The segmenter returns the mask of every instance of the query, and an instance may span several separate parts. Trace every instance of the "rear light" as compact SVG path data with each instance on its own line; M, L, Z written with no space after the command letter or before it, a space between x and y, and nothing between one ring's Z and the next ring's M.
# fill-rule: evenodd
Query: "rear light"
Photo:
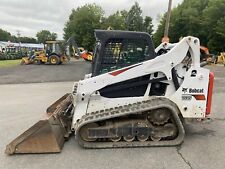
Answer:
M211 111L212 96L213 91L214 79L214 74L215 73L211 72L209 74L209 78L208 93L207 99L206 110L206 117L210 115Z

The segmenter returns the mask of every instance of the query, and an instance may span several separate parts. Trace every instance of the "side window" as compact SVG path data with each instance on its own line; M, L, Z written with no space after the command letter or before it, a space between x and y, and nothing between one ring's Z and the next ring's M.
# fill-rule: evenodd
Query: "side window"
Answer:
M118 69L137 63L147 60L148 60L149 56L149 51L148 44L147 40L141 39L110 39L106 42L105 46L105 50L101 63L100 70L100 74L104 73Z

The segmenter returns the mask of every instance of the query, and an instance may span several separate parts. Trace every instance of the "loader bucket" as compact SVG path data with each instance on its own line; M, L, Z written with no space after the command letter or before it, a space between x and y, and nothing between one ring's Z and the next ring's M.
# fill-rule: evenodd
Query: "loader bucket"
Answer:
M71 95L67 95L67 97L56 105L54 106L56 106L53 113L52 111L51 114L47 119L39 121L22 134L20 135L9 144L6 147L5 153L11 155L11 154L22 153L55 153L60 152L62 148L65 141L65 138L69 136L70 132L70 128L72 120L71 117L71 113L73 113L73 110L72 99Z
M28 58L29 57L23 57L21 60L20 65L26 65L30 64L30 62Z
M67 98L68 100L68 96L69 98L71 94L70 93L66 93L66 94L52 104L47 108L46 112L49 114L53 114L55 110L56 110L59 105L60 107L60 103L64 103L62 102L65 101ZM69 101L68 103L70 103Z

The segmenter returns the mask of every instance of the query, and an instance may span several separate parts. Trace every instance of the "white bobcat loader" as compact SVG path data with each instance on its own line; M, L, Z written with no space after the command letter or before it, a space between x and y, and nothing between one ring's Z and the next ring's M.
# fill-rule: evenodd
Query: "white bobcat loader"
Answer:
M82 146L88 148L138 147L159 146L175 146L182 143L185 135L185 130L183 126L183 119L195 119L199 118L203 119L209 117L210 113L214 77L210 70L200 67L200 43L198 38L192 37L186 37L174 45L163 43L155 51L154 49L151 38L148 34L139 32L95 30L95 34L97 40L92 68L92 73L85 76L85 79L75 83L72 92L62 97L47 109L48 119L40 121L11 142L6 148L6 154L23 153L41 153L60 152L64 142L72 133L75 133L76 140Z

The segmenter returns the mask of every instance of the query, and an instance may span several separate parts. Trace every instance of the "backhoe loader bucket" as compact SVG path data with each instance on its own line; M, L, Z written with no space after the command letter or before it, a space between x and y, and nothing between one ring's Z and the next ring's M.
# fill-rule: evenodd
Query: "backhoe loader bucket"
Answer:
M32 63L33 62L29 60L28 57L23 57L21 60L20 65L27 65Z
M62 148L65 141L65 138L69 137L73 111L74 107L72 103L72 94L67 94L58 100L48 108L48 118L44 120L41 120L35 124L22 134L19 136L9 144L6 147L5 153L9 155L19 153L53 153L60 152Z

